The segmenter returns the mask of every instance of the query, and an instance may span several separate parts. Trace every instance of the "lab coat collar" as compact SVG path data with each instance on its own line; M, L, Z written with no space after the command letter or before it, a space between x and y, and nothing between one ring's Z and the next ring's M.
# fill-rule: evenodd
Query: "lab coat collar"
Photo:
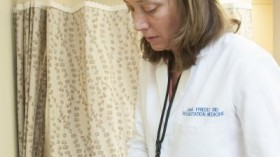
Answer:
M168 67L166 63L162 60L157 64L156 71L156 79L158 90L160 101L159 100L160 105L159 103L161 110L163 107L163 105L166 93L167 86L168 80Z
M208 50L210 45L206 47L201 50L197 56L197 58L201 58L207 55L209 51Z

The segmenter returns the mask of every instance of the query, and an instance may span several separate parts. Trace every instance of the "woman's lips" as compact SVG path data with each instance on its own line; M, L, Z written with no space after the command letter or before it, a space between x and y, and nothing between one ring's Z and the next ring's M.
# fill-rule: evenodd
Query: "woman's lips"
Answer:
M146 40L149 42L154 42L160 37L156 36L151 36L153 37L146 37Z

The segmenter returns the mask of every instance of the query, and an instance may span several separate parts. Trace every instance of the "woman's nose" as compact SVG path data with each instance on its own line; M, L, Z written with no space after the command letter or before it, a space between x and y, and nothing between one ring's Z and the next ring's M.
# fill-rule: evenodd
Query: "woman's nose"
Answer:
M142 31L148 29L149 26L146 18L142 15L137 15L133 16L134 25L134 29L137 31Z

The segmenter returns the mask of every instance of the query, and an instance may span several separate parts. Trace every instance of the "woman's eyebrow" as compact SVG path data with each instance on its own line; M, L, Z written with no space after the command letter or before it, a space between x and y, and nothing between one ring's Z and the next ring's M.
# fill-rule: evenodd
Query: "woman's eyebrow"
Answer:
M134 2L140 3L145 2L149 2L149 0L137 0ZM125 0L122 0L126 3L129 3Z

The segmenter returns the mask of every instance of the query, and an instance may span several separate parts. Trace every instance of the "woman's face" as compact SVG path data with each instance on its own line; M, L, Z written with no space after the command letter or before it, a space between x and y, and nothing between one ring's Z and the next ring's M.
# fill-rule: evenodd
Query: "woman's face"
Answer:
M170 47L171 40L178 29L180 24L179 19L179 12L176 4L176 0L124 0L128 7L131 12L134 24L134 28L142 33L145 38L150 44L153 49L157 51L168 50L172 50L175 48Z

